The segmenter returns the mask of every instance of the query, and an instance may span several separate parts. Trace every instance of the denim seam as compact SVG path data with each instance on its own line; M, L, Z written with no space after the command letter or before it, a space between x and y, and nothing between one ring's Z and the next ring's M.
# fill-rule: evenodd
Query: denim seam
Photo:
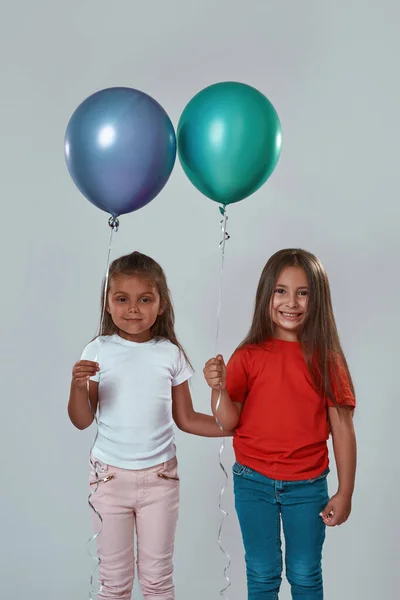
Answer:
M277 529L277 538L276 536L277 544L277 551L279 555L279 562L278 564L280 572L280 576L281 576L283 568L282 553L280 546L281 537L280 524L280 512L278 512L277 515L277 523L276 521ZM274 600L278 600L279 596L279 590L276 594L276 595Z

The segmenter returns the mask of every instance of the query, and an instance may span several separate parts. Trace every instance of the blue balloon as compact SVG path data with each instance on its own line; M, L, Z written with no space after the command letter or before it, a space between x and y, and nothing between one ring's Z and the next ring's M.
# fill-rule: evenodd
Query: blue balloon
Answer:
M171 120L161 105L148 95L138 90L122 87L103 89L90 96L80 104L71 117L65 135L65 156L70 175L80 191L92 204L115 217L138 210L153 200L166 184L174 167L176 156L176 136Z

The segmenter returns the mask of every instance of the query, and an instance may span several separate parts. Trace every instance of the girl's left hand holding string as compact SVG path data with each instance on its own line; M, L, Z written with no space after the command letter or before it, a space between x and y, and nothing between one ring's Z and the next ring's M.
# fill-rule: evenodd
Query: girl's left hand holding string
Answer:
M350 516L352 505L352 498L339 492L332 497L325 508L320 514L320 516L323 520L326 526L332 527L340 525L346 522Z

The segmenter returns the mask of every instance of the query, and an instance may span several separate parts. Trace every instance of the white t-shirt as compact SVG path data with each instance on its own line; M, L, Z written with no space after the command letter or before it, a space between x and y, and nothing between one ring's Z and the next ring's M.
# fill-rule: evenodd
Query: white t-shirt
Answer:
M190 378L192 373L180 349L165 338L142 343L131 342L115 334L111 336L100 336L87 345L82 354L82 359L98 362L100 366L100 373L91 379L99 382L99 418L98 437L93 450L94 457L107 464L122 468L136 470L151 467L175 457L174 426L172 415L172 387L181 384Z

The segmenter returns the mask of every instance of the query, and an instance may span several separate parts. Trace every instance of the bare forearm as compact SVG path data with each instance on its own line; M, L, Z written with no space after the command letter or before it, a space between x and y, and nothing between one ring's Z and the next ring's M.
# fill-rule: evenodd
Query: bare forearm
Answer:
M233 430L237 427L239 420L239 413L237 408L230 398L228 392L224 389L221 393L221 398L217 411L217 405L220 393L220 391L213 389L211 399L212 412L224 429L229 430Z
M211 415L195 412L194 411L181 428L184 432L205 437L224 437L233 435L232 431L222 431L216 422L215 418Z
M68 414L70 419L74 426L81 430L83 430L90 426L94 419L92 411L90 407L87 389L84 387L77 387L71 384L71 388L68 406Z
M339 488L338 493L351 497L354 491L357 460L357 449L356 438L353 426L350 424L333 437L333 444L339 483Z

